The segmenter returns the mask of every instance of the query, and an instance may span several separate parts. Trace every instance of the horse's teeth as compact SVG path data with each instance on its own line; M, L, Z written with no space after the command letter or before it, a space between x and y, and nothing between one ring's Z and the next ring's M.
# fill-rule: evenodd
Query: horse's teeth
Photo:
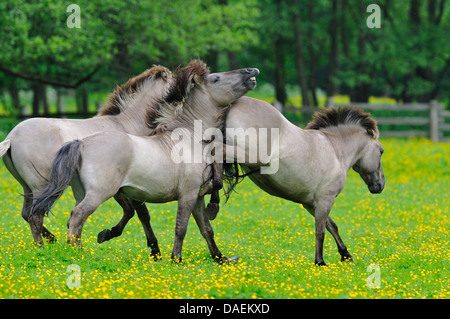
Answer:
M253 75L253 77L251 77L246 81L256 81L256 79Z

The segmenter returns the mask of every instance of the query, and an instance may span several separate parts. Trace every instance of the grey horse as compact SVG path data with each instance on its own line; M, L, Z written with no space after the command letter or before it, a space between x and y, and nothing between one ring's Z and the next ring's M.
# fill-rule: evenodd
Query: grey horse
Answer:
M39 216L30 214L30 208L33 201L33 197L41 193L48 184L52 162L57 152L65 142L83 138L98 131L119 131L137 135L148 135L153 131L146 123L146 115L153 102L165 94L172 81L172 72L166 68L161 66L154 66L114 90L105 106L95 118L81 120L65 119L35 118L24 121L15 127L0 145L0 154L8 170L23 187L24 197L22 216L30 225L34 240L39 245L43 244L42 235L51 242L55 240L54 235L43 226L43 219ZM119 236L125 223L134 215L134 210L136 210L145 230L148 245L152 248L153 254L159 254L159 249L156 238L150 226L149 216L146 206L128 199L118 194L115 198L124 210L124 216L119 224L112 230L119 229L119 231L108 236Z
M225 134L227 142L224 153L228 163L238 163L254 183L269 194L300 203L315 217L316 239L315 264L326 265L323 258L323 245L326 229L331 233L336 242L342 261L351 261L352 257L339 234L337 225L329 216L335 198L343 189L348 171L352 168L359 173L371 193L381 193L384 188L385 180L380 160L384 150L379 140L379 132L375 120L361 110L353 108L327 109L315 114L314 118L304 130L290 122L272 106L264 101L247 97L241 97L231 105L221 110L218 126ZM245 141L256 141L258 149L268 150L263 160L259 154L251 154L256 147ZM227 179L239 179L238 170L229 170L230 166L225 164ZM268 134L264 137L259 136L261 132L275 130L278 134ZM209 192L218 195L218 189L211 184ZM251 137L249 132L254 132L256 136ZM255 160L249 161L252 156ZM237 157L239 153L244 155ZM241 132L241 136L236 132Z
M178 207L175 231L175 239L172 255L173 260L180 261L182 245L186 233L188 221L192 211L202 234L206 240L212 257L215 261L222 263L231 260L220 252L214 241L214 233L205 212L204 198L200 194L201 188L211 177L211 162L184 160L178 163L174 161L174 146L182 146L184 150L198 147L187 137L197 134L194 130L195 120L201 120L202 127L206 128L214 126L220 109L228 105L256 86L255 75L259 74L258 69L249 68L220 73L210 73L205 64L195 59L186 67L175 71L174 80L167 95L156 104L147 114L148 123L155 133L152 137L139 137L119 132L101 132L64 145L58 153L52 166L52 172L49 185L34 201L32 215L44 216L70 183L77 203L71 214L68 224L68 243L73 244L81 244L81 232L86 219L106 200L118 193L122 194L136 201L158 203L178 200ZM218 143L223 146L222 141L207 143L206 147ZM191 158L191 154L183 154L183 158ZM201 151L202 155L210 152ZM199 142L203 144L200 136Z
M325 228L332 234L336 242L342 261L353 260L339 234L337 225L329 216L336 197L342 190L346 181L347 173L351 167L361 176L371 193L381 193L386 183L381 164L381 157L384 150L378 139L379 133L375 120L361 110L350 107L325 109L315 114L313 119L304 130L294 125L268 103L247 97L243 97L236 102L223 117L223 122L226 132L235 132L239 128L243 132L252 127L257 134L261 134L259 129L269 129L274 128L278 130L278 139L257 139L260 147L270 150L263 162L259 157L251 163L244 161L239 163L254 183L269 194L302 204L315 218L315 232L316 240L315 263L319 265L325 265L323 257L323 245L325 234ZM235 155L235 148L242 149L248 154L251 148L244 138L236 139L228 134L227 141L237 141L238 145L234 145L226 153L229 158ZM275 168L269 173L263 174L260 169L267 166Z

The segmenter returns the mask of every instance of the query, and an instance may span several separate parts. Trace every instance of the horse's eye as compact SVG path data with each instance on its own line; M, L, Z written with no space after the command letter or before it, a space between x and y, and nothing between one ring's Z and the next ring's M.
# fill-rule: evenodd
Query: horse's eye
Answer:
M217 75L214 80L214 83L217 83L220 79L219 75L218 77Z

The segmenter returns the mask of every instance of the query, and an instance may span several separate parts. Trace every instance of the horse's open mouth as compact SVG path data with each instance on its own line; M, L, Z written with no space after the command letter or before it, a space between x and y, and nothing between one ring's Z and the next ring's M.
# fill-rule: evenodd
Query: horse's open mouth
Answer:
M247 73L244 79L244 83L245 87L249 90L253 90L256 86L256 75L260 74L259 73L259 70L256 68L249 68L247 69L248 75Z

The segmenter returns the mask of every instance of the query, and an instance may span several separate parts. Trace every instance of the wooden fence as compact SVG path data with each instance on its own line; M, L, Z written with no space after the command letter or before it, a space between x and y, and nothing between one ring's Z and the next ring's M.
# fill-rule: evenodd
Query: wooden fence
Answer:
M446 142L450 142L450 134L445 134L445 132L450 132L450 111L444 109L444 105L436 101L432 101L429 103L422 103L400 104L393 105L385 104L377 104L355 103L346 104L344 105L358 107L366 111L371 113L378 123L381 135L387 137L428 137L434 142L442 141ZM282 112L300 112L307 121L311 118L313 113L319 109L315 107L284 107ZM378 117L377 113L381 114ZM336 105L337 107L342 105Z

